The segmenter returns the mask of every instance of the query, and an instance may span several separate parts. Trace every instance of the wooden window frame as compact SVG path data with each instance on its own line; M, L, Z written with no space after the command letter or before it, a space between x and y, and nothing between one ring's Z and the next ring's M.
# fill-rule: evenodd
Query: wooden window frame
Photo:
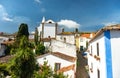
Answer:
M59 70L60 70L61 66L61 63L55 63L55 67L54 68L55 72Z

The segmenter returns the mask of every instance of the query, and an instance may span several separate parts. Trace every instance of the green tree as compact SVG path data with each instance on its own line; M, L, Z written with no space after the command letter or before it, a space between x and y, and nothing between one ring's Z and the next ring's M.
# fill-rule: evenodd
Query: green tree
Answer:
M17 51L15 55L14 56L14 57L11 61L8 68L9 68L10 71L12 75L12 78L33 78L34 72L36 71L36 67L39 65L36 64L36 60L34 56L33 52L28 46L29 43L26 36L23 36L20 42L20 46L19 47L16 51Z
M29 35L28 29L28 25L24 23L23 22L20 26L16 36L16 41L15 42L17 47L18 47L20 43L20 39L24 36L26 36L27 40Z
M15 54L15 52L18 52L16 51L18 47L19 48L21 38L24 36L27 38L28 41L29 32L28 31L28 25L24 23L21 23L19 27L18 32L16 34L16 38L14 44L13 43L11 50L10 48L10 52L11 54ZM30 43L29 44L30 46Z
M0 63L0 78L5 78L5 76L9 75L9 71L7 69L7 63Z
M40 67L40 71L38 75L37 73L37 77L34 78L68 78L68 77L63 75L63 73L56 73L53 71L52 70L50 67L51 66L46 65L49 63L46 61L43 62L45 63L41 66Z
M53 73L50 67L49 65L48 67L46 60L43 65L43 66L40 67L40 76L38 77L43 78L47 78L52 77Z
M39 43L36 47L36 51L35 51L37 55L44 54L45 54L45 46L41 43Z
M62 73L54 73L53 76L53 78L68 78L68 76L66 76Z
M34 38L35 36L34 40L36 46L38 43L38 31L36 27L35 32Z

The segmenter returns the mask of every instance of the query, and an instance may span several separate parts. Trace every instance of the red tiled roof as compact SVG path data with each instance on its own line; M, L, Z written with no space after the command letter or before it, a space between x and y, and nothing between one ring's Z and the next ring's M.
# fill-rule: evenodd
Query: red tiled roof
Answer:
M42 39L41 40L41 41L48 42L52 41L50 40L52 39L56 39L54 38L44 38Z
M68 61L72 62L76 61L76 57L69 56L59 52L51 52L43 55L41 55L36 58L41 58L45 56L50 55L50 54L60 58Z
M60 58L73 62L77 59L76 58L68 55L62 54L64 53L56 52L52 52L52 54Z
M57 71L58 72L65 72L70 70L74 70L75 64L71 65L70 65L66 67L64 67Z
M81 37L83 37L90 38L90 34L82 34Z

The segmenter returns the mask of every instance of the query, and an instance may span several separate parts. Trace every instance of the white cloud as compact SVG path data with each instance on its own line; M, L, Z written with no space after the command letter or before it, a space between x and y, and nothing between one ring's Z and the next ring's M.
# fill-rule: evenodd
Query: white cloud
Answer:
M3 21L12 22L18 24L22 23L26 23L30 22L30 19L26 17L22 16L13 16L11 19L10 16L7 12L4 6L0 4L0 20Z
M40 3L41 3L41 0L34 0L35 2Z
M115 25L119 23L117 22L105 22L107 23L103 23L103 25L108 26Z
M7 17L3 17L3 20L6 21L12 22L14 20Z
M31 20L27 17L21 16L16 16L13 18L14 22L15 23L19 24L24 23L29 23L30 21Z
M0 20L4 21L8 21L9 22L14 21L10 18L9 17L9 16L5 9L3 5L0 4Z
M64 26L70 28L79 28L77 27L82 26L76 22L72 20L69 20L65 19L67 20L62 20L59 22L58 23L59 25Z

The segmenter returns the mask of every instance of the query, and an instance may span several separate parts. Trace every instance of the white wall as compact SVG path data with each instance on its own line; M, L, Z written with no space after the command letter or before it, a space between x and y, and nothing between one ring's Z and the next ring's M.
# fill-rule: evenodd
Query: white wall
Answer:
M50 45L50 42L44 42L44 46L47 47L51 46Z
M112 54L111 53L112 57L112 61L113 73L113 78L120 78L120 59L119 61L120 57L120 30L115 30L117 31L113 30L111 32L111 48L112 46L111 50Z
M51 43L51 48L52 52L58 52L71 56L76 57L76 46L72 44L68 44L61 41L56 40L52 40Z
M100 71L100 78L106 78L106 62L105 49L104 35L105 34L101 34L100 36L95 39L95 40L90 43L89 49L91 52L91 44L92 46L92 51L93 53L91 57L89 54L88 59L88 63L90 69L91 67L91 63L93 63L93 72L90 72L89 70L90 78L97 78L97 69L101 70ZM97 43L99 43L99 53L100 61L96 60L94 57L94 55L97 55Z
M48 23L47 25L45 22L44 27L44 33L43 38L48 38L49 35L51 38L55 38L55 34L56 30L55 32L56 28L55 23L53 24L49 23L51 24Z
M52 69L54 71L54 68L55 66L54 67L55 63L61 63L61 68L65 67L70 66L70 65L75 64L74 62L69 62L70 61L65 60L58 57L54 56L50 54L43 57L42 58L39 58L37 60L38 63L42 65L44 64L44 61L48 61L48 65L50 65ZM68 75L71 76L72 75L72 77L71 78L74 78L74 73L73 72L74 72L74 70L70 70L70 71L65 72L65 75ZM69 78L70 78L70 77Z
M56 39L64 42L64 38L66 38L66 43L75 44L75 36L73 35L58 35L57 34Z

